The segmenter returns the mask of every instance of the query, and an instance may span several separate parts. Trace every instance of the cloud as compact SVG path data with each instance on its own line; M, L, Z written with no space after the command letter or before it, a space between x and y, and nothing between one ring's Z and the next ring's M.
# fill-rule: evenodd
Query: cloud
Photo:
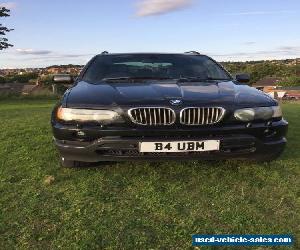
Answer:
M0 3L0 7L4 7L8 9L15 9L17 5L15 2L3 2L5 3Z
M292 10L277 10L273 11L252 11L244 12L228 13L224 15L236 16L251 15L262 15L279 14L289 14L298 13L298 11Z
M39 56L30 58L30 60L38 60L36 61L43 60L57 60L74 59L79 59L83 58L88 57L88 58L94 55L95 54L55 54L51 55Z
M15 50L17 56L34 56L29 58L34 60L53 59L59 59L74 58L78 58L95 55L93 54L70 54L72 53L67 54L57 53L59 52L48 50L43 50L27 49L23 49L19 48Z
M244 42L243 45L247 45L248 46L256 44L256 42L250 41L246 42Z
M159 15L163 14L177 10L185 8L191 5L192 4L192 0L142 0L142 2L138 3L137 6L138 7L136 15L140 17L155 15Z
M23 55L47 55L52 53L52 51L48 50L42 50L26 49L16 49L17 53Z
M278 48L280 51L293 52L293 51L295 52L299 52L300 50L300 46L282 46Z

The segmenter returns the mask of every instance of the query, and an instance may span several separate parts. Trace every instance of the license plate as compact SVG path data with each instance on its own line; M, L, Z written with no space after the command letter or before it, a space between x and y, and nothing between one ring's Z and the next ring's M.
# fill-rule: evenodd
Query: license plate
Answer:
M162 142L140 142L139 147L140 152L191 152L208 151L212 151L219 150L220 142L220 140L206 140L202 141L184 141Z

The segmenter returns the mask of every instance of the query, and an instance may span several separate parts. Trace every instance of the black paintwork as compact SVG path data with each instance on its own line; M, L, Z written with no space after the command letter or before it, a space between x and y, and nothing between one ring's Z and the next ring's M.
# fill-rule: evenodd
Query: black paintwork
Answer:
M166 80L162 81L151 80L151 81L128 83L124 82L120 83L105 83L93 84L82 81L78 82L71 89L65 101L65 106L74 108L83 107L100 108L110 106L135 106L170 105L169 100L174 99L181 99L184 106L211 105L243 107L262 106L272 106L277 105L276 101L262 92L254 88L244 85L236 85L233 81L219 82L221 81L201 82L180 82Z
M131 82L121 81L91 83L82 80L84 73L94 59L92 59L83 70L77 81L64 95L61 101L55 108L52 115L52 125L56 144L62 156L70 160L84 161L119 160L132 158L139 159L157 158L157 155L126 155L110 155L99 150L104 145L106 150L115 150L120 148L124 150L130 148L136 149L140 141L188 139L202 140L206 138L216 138L231 145L230 152L225 151L218 154L212 154L213 158L218 157L222 158L235 157L254 157L251 148L256 147L256 155L270 154L275 151L282 152L286 142L287 123L284 119L276 120L269 124L265 122L253 122L250 127L244 123L236 121L233 117L233 111L240 108L278 105L277 101L259 90L245 85L241 85L232 79L227 81L214 81L194 82L171 80L143 80ZM172 107L178 115L179 110L186 107L218 106L226 109L226 115L220 123L212 126L202 126L191 127L181 125L177 122L171 127L146 127L133 124L128 118L127 110L132 107L145 107L147 106L161 106ZM86 124L64 124L56 119L56 110L58 106L71 108L112 109L122 113L125 123L120 125L99 126ZM179 99L183 102L178 106L172 106L169 101L173 99ZM193 158L195 156L179 155L174 158ZM83 131L85 136L78 136L77 131ZM247 145L242 143L243 138L248 138ZM266 129L272 131L266 134ZM196 158L203 158L200 154Z

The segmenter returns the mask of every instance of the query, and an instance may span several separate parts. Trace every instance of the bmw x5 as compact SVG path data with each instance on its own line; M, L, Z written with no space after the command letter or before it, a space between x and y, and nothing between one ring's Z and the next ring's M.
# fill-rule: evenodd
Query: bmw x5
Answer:
M73 84L64 94L61 100L54 108L51 119L55 143L60 154L62 167L72 167L84 162L115 161L141 159L145 160L166 159L212 159L245 158L258 161L270 161L278 157L285 147L288 124L283 118L281 109L277 101L266 94L247 85L250 76L242 73L234 78L218 63L208 56L193 52L177 54L157 53L138 53L110 54L106 52L93 57L87 64ZM58 83L73 81L69 76L56 76L53 80Z

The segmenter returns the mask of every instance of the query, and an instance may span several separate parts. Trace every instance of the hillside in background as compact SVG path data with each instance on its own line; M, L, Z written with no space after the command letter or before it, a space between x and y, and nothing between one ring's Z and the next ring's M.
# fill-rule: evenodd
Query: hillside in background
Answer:
M258 81L267 77L273 77L282 78L282 85L289 86L300 86L300 59L287 59L285 60L259 61L237 62L221 62L222 65L233 75L240 73L247 73L251 75L251 83L255 83Z
M247 73L251 75L251 84L255 83L258 81L267 77L275 77L283 80L279 82L284 86L300 86L300 59L288 59L284 60L258 61L236 62L220 62L233 76L239 73ZM46 78L48 83L51 76L55 74L66 73L70 74L74 76L78 75L83 66L84 65L74 65L70 64L68 65L54 65L43 68L12 69L0 69L0 83L4 83L19 82L26 83L30 81L38 78L42 81Z

